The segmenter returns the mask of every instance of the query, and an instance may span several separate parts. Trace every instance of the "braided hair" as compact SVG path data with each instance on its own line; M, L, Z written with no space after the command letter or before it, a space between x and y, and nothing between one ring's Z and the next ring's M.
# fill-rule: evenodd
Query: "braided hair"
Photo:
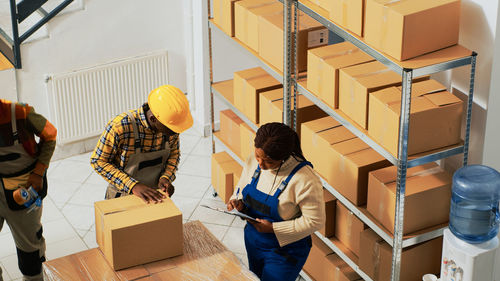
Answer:
M299 161L305 161L300 145L300 141L296 132L286 125L278 122L271 122L263 125L257 130L254 142L255 147L262 149L267 156L274 160L285 160L292 156L293 156Z

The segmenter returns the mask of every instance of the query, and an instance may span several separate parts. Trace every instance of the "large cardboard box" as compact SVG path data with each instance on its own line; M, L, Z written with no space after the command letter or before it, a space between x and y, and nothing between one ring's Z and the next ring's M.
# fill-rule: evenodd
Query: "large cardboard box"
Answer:
M283 14L282 12L278 14L268 15L260 17L259 30L259 53L261 57L272 65L281 72L283 72L284 61L283 46ZM299 72L305 71L307 67L307 50L311 48L322 46L328 44L328 30L321 24L302 12L299 12L299 23L297 45L298 68Z
M318 148L318 133L322 131L336 127L341 126L340 123L333 118L329 116L325 117L314 120L308 122L302 123L301 128L301 146L304 156L316 167L316 160L322 156L322 152Z
M212 179L212 185L217 192L218 196L221 198L224 203L227 203L233 193L234 187L237 183L236 179L241 175L242 169L241 165L230 156L227 152L223 151L223 152L212 154L212 168L211 173Z
M337 200L328 190L324 189L323 188L325 207L325 224L323 228L319 231L323 236L328 237L326 238L331 237L335 235L335 231L336 211L336 204Z
M237 38L246 45L258 52L258 19L260 15L275 13L283 10L283 5L275 0L243 0L235 3L235 37Z
M365 31L365 41L370 45L382 51L398 60L406 60L427 53L453 45L457 44L459 35L460 11L460 0L431 0L409 1L375 0L366 0Z
M359 256L360 252L360 238L361 232L367 228L367 226L341 203L337 200L336 207L335 232L335 237L341 242L357 256Z
M66 280L77 281L100 280L114 280L127 281L140 280L144 281L149 280L159 281L164 280L225 280L229 281L254 280L259 279L245 267L241 265L237 257L230 251L197 220L184 224L183 241L185 253L182 255L117 271L112 270L99 248L94 248L59 258L50 260L43 263L42 268L45 281L55 281Z
M94 202L95 212L96 241L110 265L116 270L183 254L183 235L182 214L169 197L165 198L162 203L148 204L136 196L126 196L108 200ZM147 239L138 239L138 237L147 237Z
M215 23L227 34L232 37L234 36L234 27L235 23L234 12L235 3L241 0L213 0L213 18Z
M461 126L464 103L460 99L449 92L447 92L445 86L434 80L428 80L412 84L412 95L409 130L408 147L408 152L410 155L443 147L459 143L461 139ZM392 155L398 155L400 110L401 104L401 87L391 87L370 94L369 111L368 132L374 139L389 151Z
M271 122L283 122L283 90L281 89L261 93L260 102L260 115L259 119L261 125ZM297 100L298 109L297 112L297 133L300 138L301 132L301 124L313 120L324 117L328 115L303 95L298 95ZM291 109L293 109L293 102L291 102Z
M220 137L229 147L236 155L241 155L240 146L241 145L240 138L240 131L239 127L244 121L239 118L234 112L229 109L220 111Z
M433 226L448 222L451 196L451 186L452 178L450 174L443 170L436 163L430 163L424 165L413 167L407 170L403 234L407 234ZM368 197L367 209L386 229L392 233L394 232L394 227L396 196L397 166L391 166L383 169L370 172L369 176Z
M331 0L327 3L326 9L329 13L329 18L333 21L339 24L353 33L361 37L363 36L363 30L364 12L365 0Z
M361 280L360 276L351 268L325 244L320 239L314 235L312 237L313 245L307 260L303 268L306 273L316 281L348 281Z
M254 141L256 134L256 133L251 127L244 123L240 125L240 126L241 158L245 162L250 156L254 154L255 148Z
M423 275L429 273L439 275L442 245L442 236L435 239L403 249L402 253L400 277L400 281L421 281ZM383 281L390 280L391 275L392 253L392 247L384 241L371 229L367 229L361 233L360 244L359 267L364 272L374 281Z
M388 87L401 85L402 77L377 61L367 63L353 66L340 69L339 78L339 109L343 112L359 125L367 130L368 107L369 97L369 93Z
M234 103L236 107L248 117L248 119L257 124L259 124L259 93L282 88L282 84L270 75L263 69L259 67L257 67L233 73L234 75Z
M338 108L339 76L339 69L372 61L374 59L349 42L344 42L336 44L320 47L308 50L307 63L308 61L307 84L307 88L321 99L332 108Z

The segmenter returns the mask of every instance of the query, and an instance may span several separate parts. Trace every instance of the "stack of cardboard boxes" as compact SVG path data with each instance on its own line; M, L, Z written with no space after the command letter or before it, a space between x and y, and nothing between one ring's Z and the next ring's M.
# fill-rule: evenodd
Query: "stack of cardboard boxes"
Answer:
M241 175L242 170L242 166L236 161L225 151L218 153L212 154L211 177L213 187L217 193L224 203L228 202L233 193L234 188L238 182Z

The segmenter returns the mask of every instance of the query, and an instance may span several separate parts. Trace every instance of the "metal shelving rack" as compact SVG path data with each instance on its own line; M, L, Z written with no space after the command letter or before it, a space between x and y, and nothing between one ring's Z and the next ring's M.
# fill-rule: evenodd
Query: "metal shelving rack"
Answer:
M284 26L286 30L284 34L284 74L265 61L254 51L235 38L229 37L231 44L239 45L257 58L260 66L276 79L283 81L284 91L284 123L295 128L297 124L291 124L291 100L296 101L296 93L304 95L324 111L339 122L398 168L394 236L386 230L372 218L365 209L354 205L323 179L323 186L352 212L393 247L392 270L391 280L398 281L400 273L402 249L441 236L446 225L442 225L403 237L403 222L406 181L406 173L408 168L439 160L454 155L463 154L463 164L467 165L476 60L477 54L459 45L454 46L426 55L405 61L398 61L369 46L359 37L345 30L337 24L331 21L319 9L315 9L316 5L307 0L278 0L284 4ZM359 127L341 112L331 108L310 92L302 81L292 75L297 71L291 69L291 60L298 57L291 51L296 49L296 42L291 38L297 38L297 30L291 30L292 11L293 13L294 26L297 26L298 10L310 16L341 37L345 40L350 42L389 68L402 76L402 98L401 102L398 156L393 155L368 136L367 131ZM471 65L469 89L466 114L465 138L464 143L423 154L409 156L407 148L408 144L409 120L411 101L411 87L413 77L427 75L467 65ZM214 120L213 98L217 97L236 113L241 119L253 129L257 131L257 125L251 122L224 97L218 90L222 83L230 83L230 81L213 83L212 66L211 35L212 30L222 30L209 18L210 62L211 101L212 129ZM358 273L364 280L372 280L357 266L357 260L345 252L344 248L318 233L314 233ZM213 132L213 144L217 143L230 153L233 158L243 165L243 161ZM305 272L301 270L301 276L307 280L311 280ZM443 58L436 63L429 63L437 58ZM296 92L292 94L292 87Z

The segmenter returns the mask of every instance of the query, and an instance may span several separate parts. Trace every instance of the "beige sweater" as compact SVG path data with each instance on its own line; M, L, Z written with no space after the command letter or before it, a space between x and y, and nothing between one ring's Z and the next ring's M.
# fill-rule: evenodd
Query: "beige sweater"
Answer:
M305 166L299 170L291 179L288 185L279 197L278 213L285 221L273 223L273 228L280 245L283 246L299 240L322 228L325 221L325 212L322 185L319 178L311 167ZM273 186L272 186L277 170L262 170L259 179L257 186L258 190L271 196L274 194L279 185L291 172L299 162L292 157L284 162L280 169ZM238 195L238 199L242 199L241 191L245 186L251 182L251 178L258 164L253 154L247 161L232 198L236 198L237 187L241 187Z

